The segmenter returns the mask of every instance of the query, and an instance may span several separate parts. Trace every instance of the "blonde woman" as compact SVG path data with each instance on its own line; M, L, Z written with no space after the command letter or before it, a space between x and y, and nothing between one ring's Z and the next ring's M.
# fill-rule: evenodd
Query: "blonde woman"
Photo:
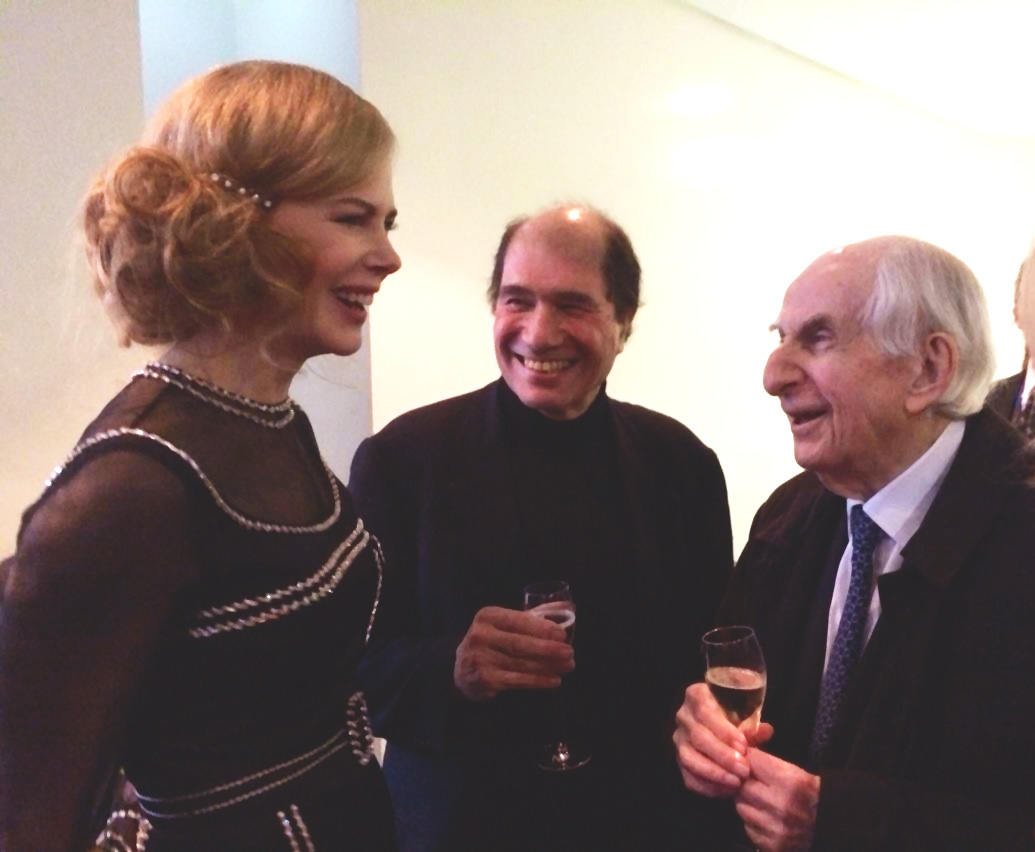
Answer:
M0 847L6 850L129 849L148 851L394 849L390 803L371 747L365 704L353 675L378 609L382 567L378 545L357 517L347 491L323 463L306 416L287 394L293 375L313 355L355 353L373 295L401 263L388 238L395 219L390 172L393 134L376 109L330 75L297 65L255 61L223 66L185 84L159 111L140 143L100 174L83 205L82 226L98 292L126 340L165 348L101 412L24 517L15 555L0 565ZM120 766L140 796L137 803L94 822Z

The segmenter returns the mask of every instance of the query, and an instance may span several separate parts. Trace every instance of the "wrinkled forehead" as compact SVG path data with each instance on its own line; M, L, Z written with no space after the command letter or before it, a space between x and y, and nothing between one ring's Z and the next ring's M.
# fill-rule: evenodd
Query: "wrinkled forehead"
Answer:
M842 320L856 320L874 287L877 255L864 244L856 244L831 250L818 258L793 281L786 291L776 326L783 327L796 325L809 320L812 316L823 315Z

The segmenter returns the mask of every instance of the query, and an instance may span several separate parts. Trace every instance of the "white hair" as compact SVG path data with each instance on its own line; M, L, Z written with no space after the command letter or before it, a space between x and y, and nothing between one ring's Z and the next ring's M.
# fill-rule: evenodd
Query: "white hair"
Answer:
M892 356L916 355L927 335L938 332L951 336L957 345L959 356L958 368L945 392L934 406L935 412L954 419L962 419L980 410L990 386L995 367L995 358L991 340L991 329L985 297L977 278L967 265L950 253L932 244L909 237L885 237L876 263L874 288L861 312L861 322L880 349Z

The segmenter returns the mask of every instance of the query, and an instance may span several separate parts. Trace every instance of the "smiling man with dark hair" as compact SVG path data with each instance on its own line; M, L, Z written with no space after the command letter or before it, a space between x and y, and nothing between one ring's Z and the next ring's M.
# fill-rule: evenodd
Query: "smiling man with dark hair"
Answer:
M387 559L382 603L366 662L366 689L376 732L389 739L385 765L404 850L683 849L695 830L696 798L682 789L670 740L671 720L686 684L701 674L696 648L710 622L732 563L729 513L723 476L717 458L685 426L661 414L608 398L604 382L627 340L639 301L639 264L625 233L597 210L566 205L511 224L501 241L490 291L500 380L480 390L403 415L359 447L349 483L365 522L381 542ZM520 610L524 585L549 578L569 581L578 613L573 657L561 628ZM537 748L559 734L558 688L563 674L566 734L593 754L588 765L552 773L537 767Z

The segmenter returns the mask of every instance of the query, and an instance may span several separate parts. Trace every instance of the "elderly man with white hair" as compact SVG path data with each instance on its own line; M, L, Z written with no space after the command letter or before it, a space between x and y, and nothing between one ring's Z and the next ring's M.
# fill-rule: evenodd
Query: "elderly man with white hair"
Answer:
M788 288L774 328L780 338L766 365L763 382L788 417L801 474L779 487L758 512L720 611L720 623L754 626L769 668L762 724L729 722L703 682L688 687L674 737L685 785L707 797L731 799L748 840L761 850L1031 850L1035 805L1035 499L1021 438L982 405L994 369L987 312L980 286L964 263L936 246L906 237L881 237L831 250L812 263Z

